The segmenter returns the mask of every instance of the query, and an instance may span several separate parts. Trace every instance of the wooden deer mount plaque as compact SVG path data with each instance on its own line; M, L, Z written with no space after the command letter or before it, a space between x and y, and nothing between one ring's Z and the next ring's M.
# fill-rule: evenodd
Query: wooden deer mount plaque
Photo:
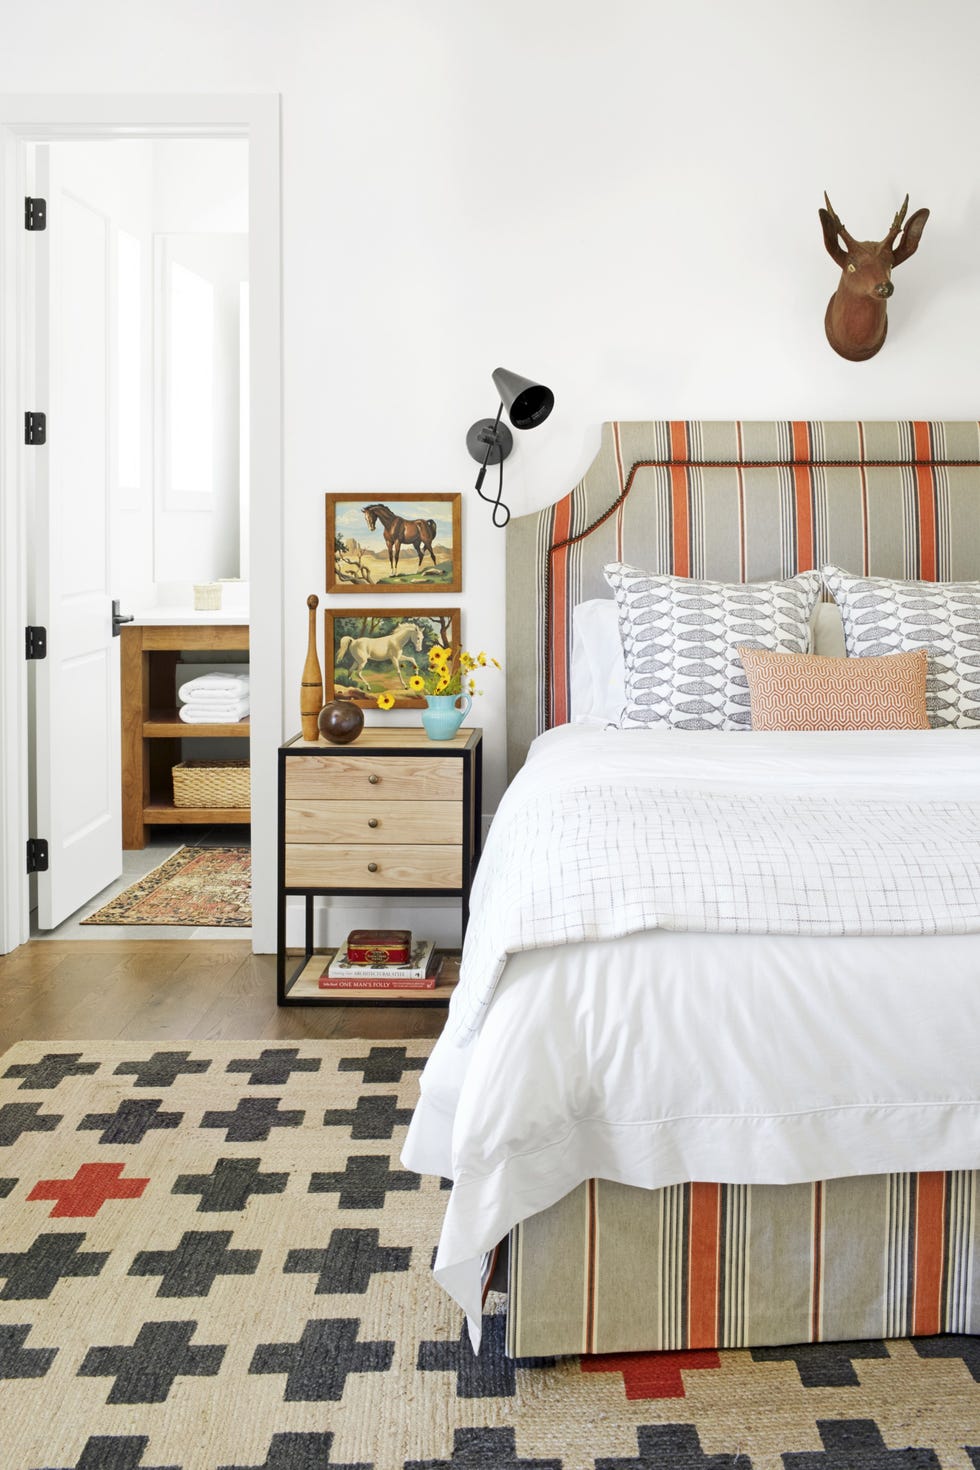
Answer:
M857 241L845 229L825 194L826 207L819 210L826 248L834 261L841 267L840 282L829 303L825 317L825 332L830 345L838 354L851 361L862 361L874 356L884 343L887 330L887 300L893 293L891 270L916 252L929 212L926 208L917 210L905 224L908 196L894 218L888 234L879 242Z

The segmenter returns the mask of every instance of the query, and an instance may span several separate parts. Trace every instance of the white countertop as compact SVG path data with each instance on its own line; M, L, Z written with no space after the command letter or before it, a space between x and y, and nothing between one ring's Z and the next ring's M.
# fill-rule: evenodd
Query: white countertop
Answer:
M136 625L146 626L219 625L249 626L249 614L247 610L222 608L208 611L201 611L190 608L154 607L144 611L135 611L133 620Z

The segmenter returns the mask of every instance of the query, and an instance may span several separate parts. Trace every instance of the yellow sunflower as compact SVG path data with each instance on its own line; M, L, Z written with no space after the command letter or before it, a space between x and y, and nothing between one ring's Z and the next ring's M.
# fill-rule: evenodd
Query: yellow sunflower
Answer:
M426 689L425 680L421 675L417 674L409 678L409 687L412 692L416 694L424 694Z
M444 674L437 682L436 687L436 693L441 694L448 691L450 681L448 675Z
M389 692L383 692L377 696L376 702L379 709L386 711L392 709L395 703L395 696Z

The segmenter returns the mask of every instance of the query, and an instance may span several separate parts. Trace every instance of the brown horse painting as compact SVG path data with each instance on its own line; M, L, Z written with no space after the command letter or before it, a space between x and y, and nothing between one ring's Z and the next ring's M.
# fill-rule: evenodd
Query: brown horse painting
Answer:
M432 543L437 531L437 523L432 519L422 519L406 520L381 503L373 503L362 508L369 530L374 531L378 522L382 525L384 538L388 553L391 572L397 571L400 551L403 545L413 545L418 555L418 567L422 565L424 554L428 550L433 566L437 565Z

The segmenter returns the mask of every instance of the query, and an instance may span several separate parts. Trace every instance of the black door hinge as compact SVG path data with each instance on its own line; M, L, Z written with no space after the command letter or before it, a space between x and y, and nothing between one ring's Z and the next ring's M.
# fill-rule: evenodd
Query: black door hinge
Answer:
M46 199L27 196L25 200L25 230L30 231L43 231L46 227Z
M27 660L40 660L46 658L47 651L46 640L46 628L42 626L27 626L25 630L25 656Z
M29 838L27 842L27 874L48 871L49 860L47 839Z
M25 416L25 445L43 445L46 441L46 413L38 411L26 411Z

